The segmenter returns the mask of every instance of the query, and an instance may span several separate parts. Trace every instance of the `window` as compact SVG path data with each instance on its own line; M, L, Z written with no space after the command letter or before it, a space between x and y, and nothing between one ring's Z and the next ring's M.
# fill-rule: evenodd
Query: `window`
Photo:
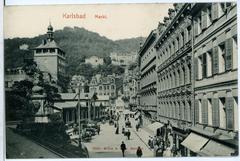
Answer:
M234 36L233 39L233 45L232 50L233 48L232 55L233 63L232 67L233 69L237 69L238 63L237 65L238 57L238 51L237 53L238 49L237 40L237 36Z
M198 110L199 113L199 115L198 122L201 123L202 123L202 100L199 100L198 103L199 104L198 108L199 112Z
M219 50L220 54L219 52L220 57L219 62L219 72L222 73L220 72L225 72L226 65L225 54L226 50L225 52L225 44L223 43L219 45Z
M114 85L111 85L111 89L115 89Z
M220 102L219 106L220 112L219 110L220 116L220 127L225 129L226 127L226 113L225 102L225 98L224 97L219 99L220 100L219 104Z
M198 60L197 63L197 67L196 67L198 70L197 75L198 73L197 78L198 79L202 79L203 77L203 70L202 65L203 63L202 56L199 56L197 60Z
M197 18L198 29L198 33L199 35L202 31L202 20L201 15Z
M205 52L202 56L202 78L206 78L207 76L207 65L206 54Z
M212 22L212 6L210 5L207 9L207 21L208 27Z
M213 66L212 51L213 50L209 50L207 53L207 74L208 78L210 76L212 76L213 71L211 70L213 70L212 66Z
M54 53L55 51L55 49L50 49L50 53Z
M188 35L186 39L186 41L190 41L191 39L191 26L189 26L187 27Z
M99 90L102 90L102 86L99 86Z

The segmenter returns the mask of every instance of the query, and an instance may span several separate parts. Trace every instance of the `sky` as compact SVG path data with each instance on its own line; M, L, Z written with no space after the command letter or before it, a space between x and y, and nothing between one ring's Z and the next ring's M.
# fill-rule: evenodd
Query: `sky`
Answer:
M101 36L105 36L110 39L114 40L137 37L142 36L147 37L150 32L158 26L158 23L163 21L164 16L168 16L168 9L173 8L173 4L159 3L154 3L150 4L110 4L66 5L56 5L34 6L10 6L4 7L4 38L25 37L32 37L40 35L46 33L47 27L50 21L55 30L62 29L66 26L72 27L76 26L79 27L83 27L88 30L99 33ZM72 14L85 15L85 18L66 18ZM95 18L96 14L99 17L103 16L104 18Z

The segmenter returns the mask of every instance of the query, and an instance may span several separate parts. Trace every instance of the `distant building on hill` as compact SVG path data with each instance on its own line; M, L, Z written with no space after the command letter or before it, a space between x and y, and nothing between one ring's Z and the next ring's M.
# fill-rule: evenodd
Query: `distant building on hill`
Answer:
M137 53L136 52L126 53L120 53L112 52L111 54L110 52L110 57L113 65L118 65L125 66L129 65L134 62L135 62L137 57Z
M93 66L103 65L104 61L103 58L100 58L96 56L91 56L90 58L86 58L85 61L85 63L88 63L92 65Z

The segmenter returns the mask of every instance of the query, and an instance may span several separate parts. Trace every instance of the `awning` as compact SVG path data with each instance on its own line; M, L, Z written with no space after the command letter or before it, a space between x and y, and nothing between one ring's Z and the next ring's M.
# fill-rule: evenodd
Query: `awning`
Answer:
M197 154L204 156L230 156L232 155L230 154L235 152L235 149L212 140L210 140L206 145L206 146L202 148L202 150Z
M209 139L201 136L194 133L190 133L187 137L181 144L192 151L196 153L196 152L200 151L201 148L207 143Z
M159 122L156 122L147 126L148 128L149 129L155 133L157 129L158 129L164 126L163 124Z
M124 112L122 113L127 114L134 114L136 113L129 110L124 110Z

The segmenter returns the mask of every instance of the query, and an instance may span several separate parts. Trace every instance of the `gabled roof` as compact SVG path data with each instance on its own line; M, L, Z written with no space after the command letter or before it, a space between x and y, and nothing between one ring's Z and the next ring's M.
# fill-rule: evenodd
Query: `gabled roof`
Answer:
M37 47L35 48L37 49L50 48L59 48L59 47L55 41L54 40L50 41L46 40L46 43L44 43L46 44L42 43Z

